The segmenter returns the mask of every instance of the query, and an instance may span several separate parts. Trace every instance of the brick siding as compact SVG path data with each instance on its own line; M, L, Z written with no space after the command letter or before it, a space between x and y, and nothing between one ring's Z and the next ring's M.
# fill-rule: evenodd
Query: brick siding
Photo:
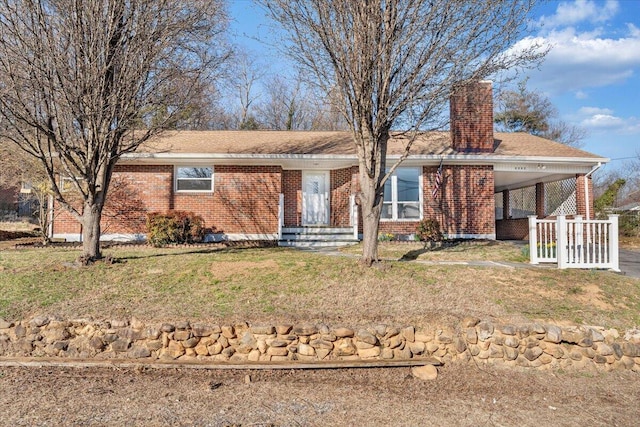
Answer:
M423 167L423 215L425 219L434 218L440 223L443 233L451 235L495 235L495 219L494 178L492 166L451 166L443 165L443 177L439 195L437 199L433 199L432 194L437 166ZM407 234L414 234L420 221L381 221L380 226L380 233Z
M331 203L331 220L330 225L338 227L346 227L350 226L350 195L354 193L353 187L357 181L357 167L334 170L330 171Z
M283 170L282 175L282 185L284 196L284 211L285 209L284 222L286 227L297 227L301 225L302 211L302 170Z
M528 238L529 229L528 218L521 218L519 219L500 219L496 221L496 239L501 240L527 240Z
M231 166L219 165L214 167L214 192L183 193L173 192L173 165L119 165L114 172L113 183L103 214L102 229L103 234L120 233L145 233L146 215L151 212L165 212L170 209L192 212L203 217L206 227L215 232L230 233L273 233L277 232L278 202L282 184L281 177L281 168L276 166ZM67 211L58 210L54 223L54 234L79 234L81 229L78 224Z
M301 221L302 195L302 170L283 170L276 166L235 166L215 165L214 170L214 193L176 193L173 189L173 165L119 165L114 174L113 184L103 216L103 234L144 233L146 216L150 212L165 212L170 209L193 212L203 217L206 226L216 232L254 234L276 233L277 227L279 193L284 193L285 226L299 226ZM491 235L496 232L494 218L494 186L492 166L476 166L444 165L441 196L435 201L431 195L437 166L423 168L423 204L424 218L435 218L440 222L443 232L450 235ZM356 166L330 171L331 225L345 227L350 225L349 196L358 190L358 172ZM381 221L380 232L407 235L415 233L419 221ZM80 233L80 226L67 212L59 212L54 221L54 234Z
M279 195L281 191L281 168L277 166L234 166L216 165L214 169L214 193L184 193L172 192L173 209L197 213L204 218L206 226L213 228L215 232L230 233L277 233Z

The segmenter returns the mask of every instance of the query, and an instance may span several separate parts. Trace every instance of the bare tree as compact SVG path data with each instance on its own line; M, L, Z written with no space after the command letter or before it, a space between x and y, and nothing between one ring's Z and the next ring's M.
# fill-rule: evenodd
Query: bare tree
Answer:
M268 79L265 84L265 88L263 100L256 105L256 111L260 121L264 127L274 130L306 130L310 128L309 118L311 110L311 107L307 100L303 85L299 78L293 79L289 79L279 75L275 75Z
M255 106L256 114L262 127L275 130L324 130L331 131L348 129L341 114L333 107L334 103L331 99L331 94L327 95L313 90L305 81L299 73L296 77L288 77L276 74L266 81L262 98Z
M494 120L499 130L510 132L526 132L549 139L571 146L580 147L582 141L586 136L586 131L582 128L570 124L558 119L558 112L547 96L526 89L527 80L525 79L518 84L517 90L504 90L496 98L496 111Z
M49 179L54 198L82 224L83 258L88 261L101 258L100 241L100 221L115 165L122 154L131 152L151 137L176 124L202 80L209 77L226 58L222 36L226 23L222 0L195 0L187 2L176 0L86 0L0 0L0 135L39 160ZM60 176L72 181L76 201L60 188Z
M312 119L311 128L313 130L340 131L348 131L349 128L341 111L338 107L340 96L339 92L335 87L327 93L315 93L319 90L311 91L315 106L314 109L315 113Z
M37 159L12 145L4 144L0 146L0 187L20 189L19 203L28 205L27 211L36 218L39 227L38 232L44 246L50 242L49 233L49 224L53 214L50 210L50 201L51 191L48 176Z
M237 51L234 56L229 78L227 83L230 87L231 99L239 102L239 109L236 114L236 123L234 127L241 130L254 130L258 128L258 121L251 111L254 105L261 95L256 90L256 83L263 79L266 74L264 67L258 61L254 55L244 51Z
M288 34L290 42L285 48L298 64L315 77L315 83L327 91L335 87L339 92L337 107L342 112L352 134L359 162L360 191L357 199L362 209L364 234L362 262L369 265L377 260L377 239L385 182L400 162L387 169L386 158L387 144L392 128L403 128L407 136L403 160L408 154L417 131L443 127L442 114L453 86L484 78L500 71L529 64L540 60L546 51L533 43L519 49L511 49L526 29L527 17L535 1L488 0L468 1L434 0L377 0L363 1L341 0L328 1L312 0L257 0Z

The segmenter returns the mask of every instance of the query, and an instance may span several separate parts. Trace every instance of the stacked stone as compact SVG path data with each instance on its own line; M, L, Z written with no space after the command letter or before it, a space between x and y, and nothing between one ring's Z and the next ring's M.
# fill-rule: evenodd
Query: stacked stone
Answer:
M580 326L560 327L556 325L535 323L522 325L500 324L474 319L466 319L463 323L465 340L468 346L470 356L486 363L501 364L520 367L548 369L575 369L580 370L601 367L607 370L614 369L631 369L640 372L640 337L631 337L621 342L619 334L615 329L606 329L593 326Z
M640 372L640 333L629 333L622 339L615 330L588 326L568 327L535 323L518 325L494 323L477 319L464 319L458 332L442 328L433 332L416 329L412 326L401 328L385 325L375 325L359 328L338 327L332 328L325 324L281 325L250 325L246 323L223 326L181 322L147 325L136 319L98 322L82 319L68 321L41 316L14 323L0 319L0 357L57 357L72 358L169 360L215 362L303 362L377 360L422 360L430 364L448 363L454 360L471 361L519 367L547 369L631 369Z

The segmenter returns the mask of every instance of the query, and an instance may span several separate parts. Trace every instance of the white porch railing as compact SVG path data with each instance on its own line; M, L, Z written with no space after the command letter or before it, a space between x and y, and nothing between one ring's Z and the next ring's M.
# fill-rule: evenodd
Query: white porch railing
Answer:
M350 224L353 228L353 235L354 239L358 240L359 236L358 230L359 228L358 219L359 221L358 214L358 207L356 203L355 195L351 194L349 199L350 201Z
M278 220L278 231L277 229L278 236L278 240L282 240L282 231L284 224L284 194L280 193L279 196Z
M608 220L584 220L580 215L568 221L565 216L558 216L556 220L539 219L535 216L529 216L529 230L530 264L537 264L546 262L557 263L559 268L601 268L619 271L618 230L618 215L610 215Z

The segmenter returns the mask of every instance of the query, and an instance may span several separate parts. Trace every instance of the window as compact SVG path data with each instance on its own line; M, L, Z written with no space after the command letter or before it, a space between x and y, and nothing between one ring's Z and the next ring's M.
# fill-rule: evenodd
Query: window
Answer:
M420 169L414 168L398 168L385 184L384 191L384 200L381 218L389 220L420 220L422 217L422 190Z
M74 178L70 176L60 176L60 181L59 188L62 193L73 192L77 190L77 188L74 183ZM80 177L75 177L75 181L77 181L79 185L83 186L84 178Z
M213 167L200 167L178 166L175 171L175 188L177 192L209 192L213 191Z

